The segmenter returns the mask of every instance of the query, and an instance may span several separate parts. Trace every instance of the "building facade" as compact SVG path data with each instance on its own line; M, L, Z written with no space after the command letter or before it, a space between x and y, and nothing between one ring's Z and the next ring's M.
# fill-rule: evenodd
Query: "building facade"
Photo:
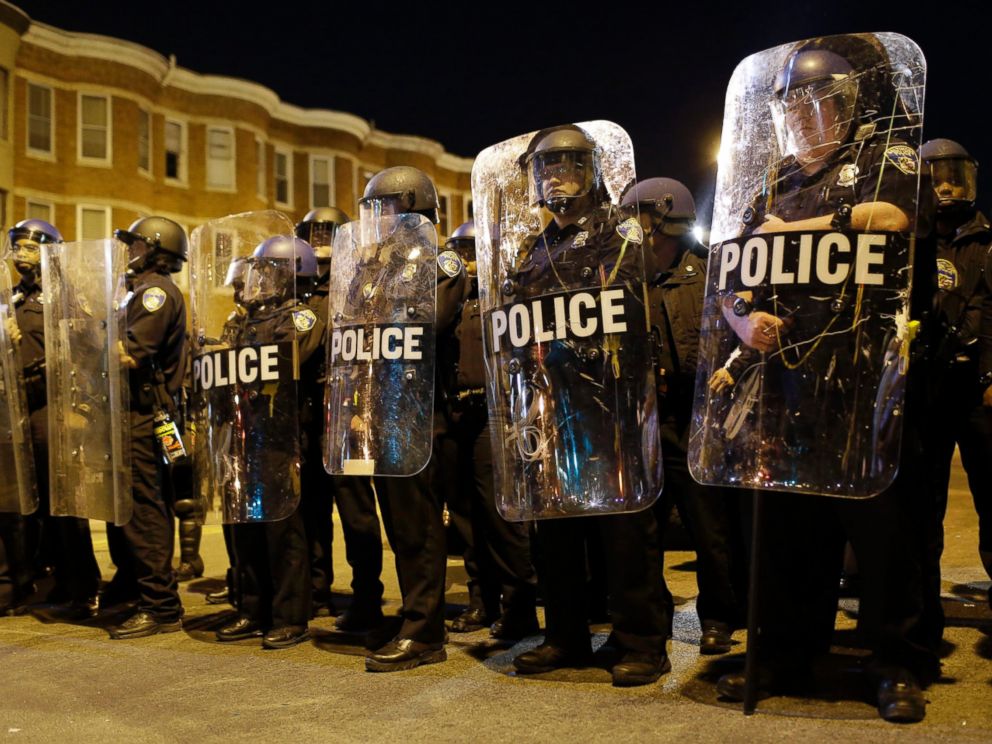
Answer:
M313 207L335 205L356 217L357 202L370 176L393 165L415 165L435 179L442 202L441 238L471 216L471 159L454 156L433 140L378 131L360 117L336 111L305 109L282 102L274 91L249 81L195 73L143 46L115 38L65 31L33 21L15 6L0 0L0 216L5 227L30 216L56 223L67 240L103 238L141 216L155 214L171 217L189 230L210 219L249 210L276 209L297 220Z

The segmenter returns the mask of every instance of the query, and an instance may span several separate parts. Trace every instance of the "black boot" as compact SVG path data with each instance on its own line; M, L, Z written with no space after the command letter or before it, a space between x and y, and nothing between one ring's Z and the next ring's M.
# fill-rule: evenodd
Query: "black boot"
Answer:
M199 550L202 534L202 527L193 518L183 518L179 522L180 565L177 570L177 580L183 582L191 580L202 576L204 571L203 561L199 554Z

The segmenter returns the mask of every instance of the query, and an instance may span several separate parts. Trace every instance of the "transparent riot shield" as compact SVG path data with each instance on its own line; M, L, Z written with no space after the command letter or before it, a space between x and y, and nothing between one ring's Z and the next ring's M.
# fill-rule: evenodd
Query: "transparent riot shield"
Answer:
M497 504L503 517L512 521L639 511L653 504L662 489L662 468L642 250L643 234L636 212L618 208L622 192L635 180L632 144L625 131L609 121L579 124L583 137L566 140L587 151L555 157L555 141L543 141L555 128L510 139L485 150L477 157L472 175L478 269L488 387L487 396L492 427ZM553 154L539 160L540 151Z
M118 241L111 239L46 245L42 249L42 285L44 294L45 354L48 409L50 497L52 514L100 520L120 525L129 521L132 511L128 374L120 362L120 345L125 337L127 293L125 282L127 247Z
M6 262L0 260L0 471L6 475L0 481L0 513L32 514L38 507L38 494L35 476L33 451L30 433L30 423L21 357L17 346L8 332L8 325L16 321L11 278Z
M397 476L411 476L421 471L430 459L433 437L436 284L437 278L437 236L434 224L419 214L382 215L374 213L340 227L335 235L329 291L331 327L327 344L327 385L325 397L326 469L330 474Z
M209 222L193 230L189 260L193 351L190 417L193 433L194 493L211 505L220 498L224 523L274 522L292 515L300 500L300 454L295 325L295 267L290 259L254 259L251 253L267 238L293 235L293 225L285 215L274 211L242 213Z
M882 491L895 477L899 455L904 391L914 329L909 313L919 178L917 154L921 134L925 62L917 45L896 33L824 37L775 48L746 58L736 69L728 89L716 195L689 457L692 474L700 483L848 497L867 497Z

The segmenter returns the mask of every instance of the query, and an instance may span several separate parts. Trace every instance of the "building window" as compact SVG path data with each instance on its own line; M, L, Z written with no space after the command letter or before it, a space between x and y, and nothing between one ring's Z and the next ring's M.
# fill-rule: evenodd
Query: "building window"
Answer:
M28 132L27 149L29 153L48 155L53 154L54 149L52 89L44 86L27 83L28 99Z
M279 204L290 206L292 202L292 164L290 152L276 149L274 155L275 201Z
M165 124L165 178L186 182L186 128L183 122L166 119Z
M79 205L77 209L77 232L78 240L100 240L108 238L111 232L110 223L110 208L101 206Z
M111 106L109 97L105 96L79 93L79 160L109 163L111 159L110 152Z
M235 185L235 167L234 130L228 127L207 127L207 186L212 188L233 189Z
M0 67L0 139L8 139L8 106L9 84L9 73L7 69Z
M332 185L333 157L325 157L311 156L311 208L332 206L334 196Z
M450 236L449 225L449 197L444 195L439 195L439 224L442 237L443 236Z
M26 203L25 215L24 219L40 219L50 223L53 223L53 207L51 203L28 199Z
M266 158L266 144L261 140L255 139L256 161L256 193L262 200L267 200Z
M151 174L151 113L140 108L138 120L138 169L148 174Z

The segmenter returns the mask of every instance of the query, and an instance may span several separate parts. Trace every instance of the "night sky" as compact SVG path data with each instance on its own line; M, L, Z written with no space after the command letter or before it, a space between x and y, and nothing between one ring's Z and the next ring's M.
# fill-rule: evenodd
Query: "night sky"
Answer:
M283 100L303 106L347 111L374 121L380 129L435 138L454 154L471 156L492 143L552 124L603 118L620 123L633 138L639 177L665 175L682 179L696 194L701 220L708 224L726 86L736 64L747 55L776 45L825 34L871 31L898 31L918 42L928 60L928 78L924 138L947 137L961 141L990 171L980 170L980 205L992 204L992 149L978 115L989 110L989 14L983 2L934 3L931 15L909 14L907 5L859 2L713 4L702 2L656 3L656 9L635 13L625 10L627 3L604 2L601 14L579 14L566 2L514 4L507 2L434 4L357 2L277 3L263 15L249 15L243 5L227 2L14 2L34 19L66 30L99 33L140 43L166 55L175 54L180 65L198 72L244 77L272 88Z

